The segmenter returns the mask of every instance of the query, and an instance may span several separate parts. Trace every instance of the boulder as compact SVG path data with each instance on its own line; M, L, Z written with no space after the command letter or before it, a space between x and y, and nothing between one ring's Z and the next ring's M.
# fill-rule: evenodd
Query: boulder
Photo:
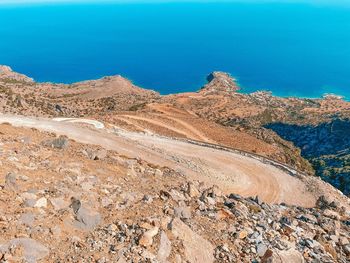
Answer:
M31 227L33 226L35 218L34 214L30 213L25 213L21 215L19 219L19 222L24 225Z
M44 146L57 149L66 149L68 147L69 143L69 141L67 137L65 136L58 136L60 137L51 140L47 140L42 143Z
M258 253L259 257L263 257L265 254L267 250L268 249L266 245L262 243L259 243L256 247L257 255Z
M88 149L86 150L83 151L83 152L89 159L94 160L102 160L106 158L107 156L107 150L103 149L96 150Z
M61 197L57 197L59 198L51 198L50 201L54 209L57 211L59 210L68 208L69 205L70 204Z
M7 253L11 247L22 247L24 251L23 252L23 257L25 262L31 263L35 263L40 260L43 259L49 255L49 249L44 246L44 245L33 239L29 238L15 238L17 239L13 239L6 244L4 245L0 245L0 253Z
M171 252L171 242L164 231L161 232L160 241L160 245L158 250L157 259L160 263L166 262Z
M92 230L100 224L102 220L100 213L88 209L84 207L80 207L80 208L77 212L76 216L76 220L74 223L75 226L81 229L86 231L90 231Z
M38 199L35 204L34 207L40 208L47 207L47 199L45 197L41 197L43 198Z
M146 247L148 247L152 245L153 243L153 237L157 235L159 230L159 228L157 227L153 227L155 228L150 229L143 234L139 240L139 245Z
M17 180L18 177L16 173L13 173L11 172L7 174L5 178L5 187L10 190L16 190L18 189Z
M209 263L214 262L214 248L212 244L206 240L196 233L178 218L174 218L170 225L173 235L179 238L183 243L186 260L192 263Z
M269 249L268 249L263 257L261 261L263 263L304 263L305 261L301 253L294 249L290 249L285 251L282 251L274 249L273 250Z
M190 219L191 217L191 212L190 207L186 206L179 206L181 207L177 207L174 209L174 213L176 217L178 217L182 219Z

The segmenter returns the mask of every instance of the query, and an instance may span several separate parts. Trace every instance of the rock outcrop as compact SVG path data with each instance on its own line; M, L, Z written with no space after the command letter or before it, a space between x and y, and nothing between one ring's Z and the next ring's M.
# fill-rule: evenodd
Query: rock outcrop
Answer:
M224 72L220 72L216 71L217 72L212 72L207 78L208 83L200 90L200 93L208 95L209 94L232 94L233 92L237 92L239 89L235 79L229 74Z

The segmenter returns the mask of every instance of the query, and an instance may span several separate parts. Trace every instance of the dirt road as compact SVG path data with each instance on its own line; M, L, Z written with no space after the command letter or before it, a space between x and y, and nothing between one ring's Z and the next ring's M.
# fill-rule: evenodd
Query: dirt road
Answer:
M209 185L217 184L226 194L235 193L245 196L258 196L263 200L270 203L277 203L284 202L290 204L308 207L313 206L317 197L314 193L308 191L304 182L271 165L263 163L255 159L235 153L205 147L165 137L141 133L134 133L119 129L108 129L97 121L71 119L54 120L30 118L18 116L0 115L0 123L9 123L15 126L29 127L56 133L60 135L65 135L72 139L82 143L99 145L107 149L116 151L124 155L135 158L139 158L161 166L166 166L176 170L194 180L200 180ZM85 125L92 124L91 128ZM78 123L83 122L84 126Z

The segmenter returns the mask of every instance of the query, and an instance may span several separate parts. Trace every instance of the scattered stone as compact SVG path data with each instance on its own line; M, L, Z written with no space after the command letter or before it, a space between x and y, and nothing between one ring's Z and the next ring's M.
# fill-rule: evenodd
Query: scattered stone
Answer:
M188 182L188 188L187 192L188 194L191 198L195 198L200 196L200 192L199 191L196 187L191 181L189 184Z
M21 138L11 141L0 132L0 171L4 166L3 183L0 187L1 194L0 225L0 262L69 262L158 262L162 263L175 262L273 262L348 262L350 255L350 214L347 209L323 197L318 200L318 207L306 208L284 204L271 204L262 202L258 197L243 197L235 194L223 195L217 187L209 187L199 182L188 182L186 174L164 167L158 168L140 159L130 159L111 151L105 156L92 157L101 161L95 162L81 156L82 149L86 147L96 152L97 146L82 146L77 143L72 144L68 151L60 151L44 148L36 142L40 139L40 132L34 130L35 134L30 144L23 144ZM29 240L51 249L50 257L34 257L26 259L25 255L46 250L23 244ZM15 237L18 241L15 245L5 241ZM73 154L77 154L78 160L71 160ZM18 174L23 171L29 177Z
M48 147L62 150L67 148L69 144L69 141L67 136L58 136L60 137L51 140L47 140L42 143L44 146Z
M157 259L159 262L164 263L162 262L167 262L167 260L171 252L171 242L164 231L162 231L160 237L160 245L158 250Z
M12 190L16 190L18 189L17 180L17 176L18 178L17 174L13 173L12 174L11 172L7 174L5 178L5 185L7 189Z
M74 214L77 214L79 210L81 207L81 201L78 199L74 197L71 198L71 202L70 206L73 210Z
M325 244L324 247L325 251L328 252L331 256L332 254L333 259L337 259L337 253L334 247L330 244Z
M259 257L263 257L265 254L268 248L267 247L265 244L259 243L256 247L257 255L258 253Z
M177 207L174 209L174 213L176 217L178 217L182 219L190 219L191 217L191 211L189 207L187 206L180 206L182 207Z
M274 250L267 250L261 261L263 263L269 263L267 262L276 263L304 263L305 261L302 255L297 251L293 249L289 249L291 250L282 251Z
M27 199L26 201L25 199L24 206L27 207L35 207L35 206L37 202L37 200L33 199Z
M350 256L350 244L349 244L347 245L346 245L343 247L344 251L347 256Z
M230 250L226 244L222 245L221 245L216 248L214 253L215 257L216 258L218 262L236 262L236 259L234 255Z
M68 208L69 207L69 203L62 198L60 197L58 198L51 198L50 201L52 205L56 211Z
M181 193L174 189L171 189L169 192L169 194L173 200L177 202L184 201L186 200L185 196Z
M20 216L19 221L20 223L30 227L32 227L34 223L35 218L34 214L30 213L25 213Z
M157 227L155 227L147 231L143 234L139 240L139 244L142 246L147 247L151 246L153 243L153 237L157 235L158 234L159 228Z
M50 231L55 238L60 238L62 232L60 227L56 226L55 226L51 228L50 227Z
M144 195L144 197L142 199L144 202L149 204L153 202L153 197L149 195Z
M328 209L326 209L323 211L323 215L330 218L337 220L341 219L340 218L340 215L336 212L332 210Z
M245 230L243 230L238 233L238 238L240 239L244 239L248 236L248 232Z
M107 197L103 197L101 200L101 203L102 207L106 207L110 206L113 202L113 200Z
M233 213L226 209L220 209L216 214L216 219L219 220L230 218L234 218Z
M90 191L94 186L92 182L83 182L81 185L82 190L86 192Z
M106 158L107 156L107 150L103 149L96 150L88 149L86 150L83 151L83 152L89 159L94 160L102 160Z
M263 203L263 202L259 196L257 195L254 200L258 205L262 205Z
M43 198L38 199L35 204L34 207L40 208L44 208L47 207L47 199L45 197L41 197Z
M20 195L23 200L26 200L31 199L35 200L37 199L37 195L33 193L26 192L21 194Z
M162 171L159 169L155 169L155 176L162 177L163 175L163 171Z
M349 244L349 240L345 237L340 237L340 239L339 240L341 245L344 246Z

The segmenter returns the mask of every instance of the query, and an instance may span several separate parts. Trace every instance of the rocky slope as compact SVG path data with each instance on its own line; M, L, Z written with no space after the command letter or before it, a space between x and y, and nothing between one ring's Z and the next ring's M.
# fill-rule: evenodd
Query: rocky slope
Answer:
M244 198L235 194L223 194L217 186L209 187L199 181L194 181L172 169L156 166L139 159L130 159L114 151L107 151L96 146L80 144L62 137L32 129L17 128L7 125L0 125L1 150L0 211L0 262L195 262L348 262L350 251L349 211L336 202L329 202L324 197L320 197L315 208L305 208L280 204L267 204L256 198Z

